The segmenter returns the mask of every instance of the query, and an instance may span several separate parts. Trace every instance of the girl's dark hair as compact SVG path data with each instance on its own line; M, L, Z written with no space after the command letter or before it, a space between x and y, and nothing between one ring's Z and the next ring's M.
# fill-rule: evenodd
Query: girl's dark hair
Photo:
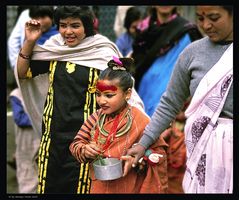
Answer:
M119 58L120 62L121 60L122 65L120 65L113 60L110 60L108 63L108 68L107 68L101 72L99 76L99 80L108 80L119 79L119 86L124 92L128 90L126 89L132 88L134 84L134 81L129 71L128 71L133 64L134 64L134 60L131 58ZM125 70L120 69L122 66L124 69Z
M44 17L47 16L51 18L52 19L53 19L54 7L52 6L29 6L29 16L32 18Z
M132 23L135 21L139 20L141 18L141 14L140 10L136 7L131 7L127 10L124 22L124 26L127 30L128 32L129 30L129 29Z
M222 8L226 10L229 14L230 15L234 14L233 13L233 6L222 6Z
M88 6L57 6L57 7L54 13L54 21L57 26L57 27L59 31L59 23L60 19L65 19L69 17L75 18L79 18L82 22L85 30L86 37L95 35L94 26L93 27L94 21L93 13Z

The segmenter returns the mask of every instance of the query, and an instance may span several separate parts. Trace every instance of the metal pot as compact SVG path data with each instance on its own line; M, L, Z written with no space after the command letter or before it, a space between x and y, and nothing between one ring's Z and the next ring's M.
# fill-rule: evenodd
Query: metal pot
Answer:
M105 159L100 159L94 162L93 165L95 176L96 179L104 181L108 180L112 180L117 179L121 177L122 177L123 173L122 168L122 161L116 158L103 158Z

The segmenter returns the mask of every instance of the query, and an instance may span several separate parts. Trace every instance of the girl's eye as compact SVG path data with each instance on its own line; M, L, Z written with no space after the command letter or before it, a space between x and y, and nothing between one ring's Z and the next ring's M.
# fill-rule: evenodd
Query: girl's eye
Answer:
M76 29L80 27L80 25L71 25L73 26L71 27Z
M113 94L106 94L105 96L108 98L111 98L115 95Z
M69 26L71 27L69 28L71 28L77 29L82 26L79 24L73 24ZM63 28L67 28L67 25L65 24L59 24L59 27Z
M68 27L64 24L60 24L60 26L59 24L60 28L64 28Z
M99 97L100 95L100 93L99 92L95 92L96 96Z

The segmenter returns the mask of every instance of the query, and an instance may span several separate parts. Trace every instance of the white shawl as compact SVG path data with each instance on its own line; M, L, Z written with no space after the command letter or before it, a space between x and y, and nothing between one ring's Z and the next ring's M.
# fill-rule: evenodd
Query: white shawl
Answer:
M122 56L117 47L117 46L106 37L102 35L98 34L85 38L81 42L78 46L69 48L64 42L64 41L60 34L56 34L46 41L44 45L36 45L33 50L32 59L35 60L45 60L47 61L52 60L65 61L69 61L76 64L81 65L88 67L93 67L100 70L104 70L107 66L107 62L112 59L112 56L122 57Z

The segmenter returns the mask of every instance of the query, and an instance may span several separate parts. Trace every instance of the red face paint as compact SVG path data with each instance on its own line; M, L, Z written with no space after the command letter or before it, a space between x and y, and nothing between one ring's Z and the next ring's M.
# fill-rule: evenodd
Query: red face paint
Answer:
M103 82L105 81L98 81L96 85L96 87L100 92L104 92L108 90L113 91L117 91L117 87L113 85L108 85L105 83Z

